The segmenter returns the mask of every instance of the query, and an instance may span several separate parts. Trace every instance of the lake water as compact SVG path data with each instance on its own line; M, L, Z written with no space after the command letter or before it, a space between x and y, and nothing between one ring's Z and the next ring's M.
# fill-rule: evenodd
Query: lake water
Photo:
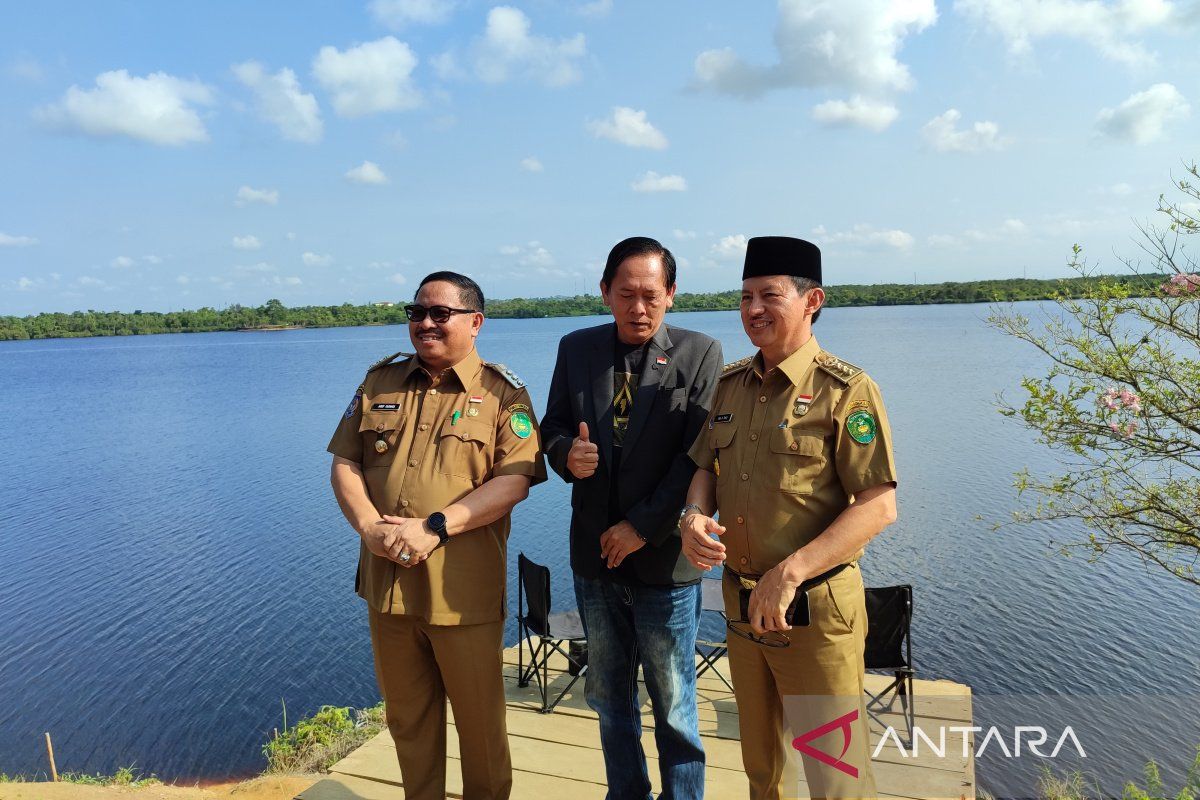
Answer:
M59 770L111 772L130 763L167 779L250 775L262 767L261 745L280 722L283 699L291 721L325 704L364 706L377 702L364 608L352 591L358 543L330 495L325 444L368 364L409 344L403 327L12 342L0 348L0 586L0 773L45 772L43 731L52 732ZM1200 592L1119 553L1096 564L1060 556L1048 541L1076 538L1066 526L992 530L1017 504L1011 474L1022 466L1051 470L1053 462L1020 427L994 410L997 392L1020 398L1020 377L1040 367L1031 349L988 328L983 305L828 309L815 329L823 346L868 370L882 387L891 419L900 474L900 521L873 543L863 565L868 584L913 583L915 590L914 648L919 677L942 677L969 684L981 697L975 716L986 713L988 694L1043 697L1037 713L1053 720L1053 694L1200 696ZM556 608L573 607L567 558L566 486L554 476L514 512L509 582L519 550L552 568ZM479 345L484 358L505 362L526 380L540 414L560 336L602 318L487 321ZM1145 757L1179 761L1200 741L1200 710L1181 701L1169 735L1115 735L1108 758L1088 758L1087 768L1136 778ZM729 361L751 352L735 312L673 315L669 321L717 336ZM980 764L982 782L1003 788L1008 767Z

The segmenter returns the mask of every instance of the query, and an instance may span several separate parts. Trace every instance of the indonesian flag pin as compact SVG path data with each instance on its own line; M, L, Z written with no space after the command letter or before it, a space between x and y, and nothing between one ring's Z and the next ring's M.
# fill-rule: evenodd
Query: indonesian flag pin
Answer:
M669 360L666 356L657 356L656 359L656 365L661 366L665 366L668 364Z
M478 404L483 402L483 396L469 396L469 403Z
M797 416L802 417L808 413L813 398L812 395L803 394L795 396L793 413Z

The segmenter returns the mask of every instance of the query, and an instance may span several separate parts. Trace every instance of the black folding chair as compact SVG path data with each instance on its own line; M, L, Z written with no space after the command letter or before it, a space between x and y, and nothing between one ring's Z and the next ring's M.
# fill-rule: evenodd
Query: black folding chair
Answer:
M721 618L721 637L719 641L702 639L698 634L695 649L700 661L697 665L696 677L699 678L711 669L732 692L733 688L730 682L716 667L716 662L727 654L727 646L724 634L726 618L720 579L702 579L700 583L702 595L702 613L710 612L718 614Z
M549 569L533 562L520 553L518 559L519 574L518 643L518 686L528 686L531 678L536 680L542 700L541 713L550 713L586 670L586 638L578 611L551 613L551 586ZM566 658L571 679L553 701L549 702L549 659L555 651ZM529 666L525 667L522 656L527 639L531 653ZM527 598L530 611L524 611ZM569 643L565 651L562 646L564 642Z
M888 686L877 694L868 692L867 711L876 722L887 727L878 715L892 711L898 698L904 716L908 737L906 746L911 745L915 723L913 684L914 673L911 649L912 588L909 584L887 587L865 588L868 623L868 633L866 641L865 669L891 672L895 677Z

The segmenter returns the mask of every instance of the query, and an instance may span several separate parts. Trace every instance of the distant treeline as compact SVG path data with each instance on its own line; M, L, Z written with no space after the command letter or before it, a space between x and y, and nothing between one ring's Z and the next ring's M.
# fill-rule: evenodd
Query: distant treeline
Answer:
M131 313L93 311L66 313L46 313L24 317L0 317L0 340L6 340L270 329L284 327L331 327L404 324L403 306L356 305L287 307L274 298L258 308L235 305L220 310L206 307L196 310L161 313L137 310ZM1049 299L1063 295L1080 296L1097 277L1081 277L1054 280L1018 279L920 284L843 285L826 287L828 307L1004 302ZM608 314L599 296L567 297L493 300L487 303L487 315L492 318L534 318ZM740 290L715 293L681 293L675 297L674 311L731 310L739 306ZM1125 275L1104 277L1131 286L1135 294L1153 293L1166 277L1161 275Z

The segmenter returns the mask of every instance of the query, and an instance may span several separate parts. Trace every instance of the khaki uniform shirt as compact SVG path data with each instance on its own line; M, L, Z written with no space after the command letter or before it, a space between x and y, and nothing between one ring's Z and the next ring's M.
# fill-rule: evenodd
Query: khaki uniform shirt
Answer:
M430 375L414 356L372 367L338 425L327 451L361 465L369 495L379 514L423 518L458 501L494 476L526 475L534 485L546 479L538 429L526 388L500 365L484 364L475 351L440 375ZM461 625L500 621L505 615L506 545L510 527L509 513L491 524L455 535L421 564L406 569L361 547L356 589L372 608L381 612L417 616L434 625Z
M892 450L892 436L878 387L862 370L822 351L813 337L769 374L763 375L762 353L727 366L720 380L706 428L702 430L688 454L699 467L717 472L717 502L728 566L739 575L760 576L822 533L849 504L854 494L897 479Z

